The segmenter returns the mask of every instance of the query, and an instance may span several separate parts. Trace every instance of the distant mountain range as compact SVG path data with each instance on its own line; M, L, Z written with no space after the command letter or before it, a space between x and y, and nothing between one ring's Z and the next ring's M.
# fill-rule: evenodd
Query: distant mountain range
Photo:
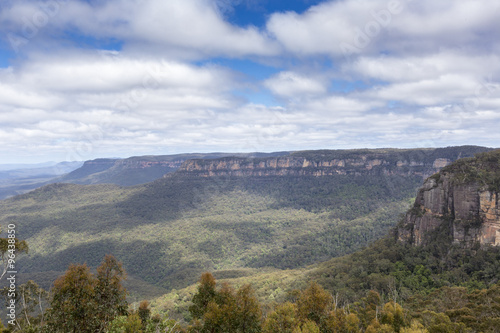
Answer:
M227 153L185 154L154 156L141 156L122 159L117 158L97 159L84 162L75 162L47 163L32 165L0 165L0 187L0 200L30 191L42 186L54 183L95 184L110 183L125 186L135 185L150 182L178 169L183 162L189 159L211 159L227 156L250 157L281 156L289 154L289 152L278 152L274 153Z
M109 183L124 186L131 186L151 182L169 173L176 171L185 161L193 159L217 159L229 156L244 158L259 158L285 156L290 154L290 152L276 152L274 153L228 153L186 154L151 156L144 156L132 157L124 159L98 159L85 162L82 167L75 170L59 178L54 179L53 182L59 182L79 184L100 184Z
M288 172L300 174L313 170L310 166L316 166L315 172L346 173L352 172L352 167L366 163L368 170L382 162L385 172L412 172L419 173L425 178L458 158L470 156L474 153L490 150L489 148L473 146L425 149L323 150L311 151L260 153L202 153L150 156L139 156L121 159L117 158L98 159L81 162L46 163L29 167L29 165L0 165L0 192L0 200L30 191L42 186L55 183L94 184L114 184L122 186L131 186L151 182L177 170L188 171L193 175L198 171L204 170L206 175L224 174L223 168L213 169L213 164L224 158L223 163L231 163L231 173L243 175ZM275 158L266 161L269 165L260 165L268 158ZM387 156L398 161L387 160ZM367 162L359 158L368 158ZM297 167L304 168L300 172ZM344 167L341 163L348 163ZM272 163L277 163L275 168ZM185 165L185 161L191 161ZM287 169L282 167L288 165ZM322 164L318 164L319 159Z
M54 166L58 164L58 162L43 162L45 163L24 164L0 164L0 171L23 170L21 169L35 169L46 168Z
M59 176L66 174L82 166L84 162L70 162L52 163L48 163L29 165L0 165L0 200L9 197L24 193L49 183Z

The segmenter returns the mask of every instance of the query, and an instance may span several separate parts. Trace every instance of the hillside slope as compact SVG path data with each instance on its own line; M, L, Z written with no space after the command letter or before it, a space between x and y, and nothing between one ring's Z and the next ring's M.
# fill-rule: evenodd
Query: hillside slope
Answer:
M184 287L195 281L203 270L212 270L231 275L246 269L269 267L283 269L298 268L352 252L381 237L396 224L398 216L408 208L409 202L425 175L448 162L436 166L436 161L452 160L486 148L470 147L453 147L439 150L337 151L331 154L342 154L346 161L365 161L361 163L345 162L343 170L350 170L344 174L333 173L329 175L311 174L256 175L244 176L231 173L232 167L217 176L204 177L183 170L148 184L128 187L107 184L85 186L73 184L52 184L29 193L0 202L0 224L16 223L19 237L27 240L30 245L30 254L19 261L19 268L23 273L62 272L71 262L85 262L95 268L105 254L111 253L121 260L131 276L168 289ZM332 155L327 151L315 152L300 152L296 160L302 160L302 170L315 170L316 165L304 166L304 158L324 164L331 161ZM278 160L286 157L245 159L247 164ZM229 158L206 161L212 165L223 165ZM380 160L381 164L373 165L371 156Z
M500 214L498 214L498 197L500 181L500 149L480 154L473 158L467 158L456 161L428 179L418 193L414 205L406 214L388 236L365 249L343 258L336 258L319 265L307 278L320 281L331 290L342 291L351 297L364 291L362 289L371 288L387 293L397 292L400 297L408 297L416 292L428 291L445 286L465 286L469 288L484 288L500 282L500 248L497 237L500 224Z
M10 170L7 164L5 170L0 170L0 200L17 195L22 194L43 186L56 183L91 184L114 184L124 186L130 186L148 183L160 178L166 174L174 172L188 159L213 159L228 156L236 156L244 158L274 156L285 156L291 152L275 152L273 153L200 153L152 156L136 156L128 158L102 158L81 162L63 162L56 165L31 169L21 165L22 169L16 170Z

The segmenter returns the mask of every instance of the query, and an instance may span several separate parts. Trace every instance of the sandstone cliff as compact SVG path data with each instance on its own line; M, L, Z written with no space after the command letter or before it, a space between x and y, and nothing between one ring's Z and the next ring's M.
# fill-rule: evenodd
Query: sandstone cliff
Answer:
M345 175L387 175L420 176L423 180L461 157L471 156L475 153L485 151L484 147L454 147L439 149L411 149L407 150L389 149L361 150L334 150L295 152L287 156L262 158L250 158L228 157L217 159L194 159L184 162L176 173L177 175L181 174L200 177L235 176L318 176Z
M439 173L427 179L417 195L414 206L406 215L403 222L397 230L399 240L416 245L423 245L429 242L437 233L465 246L470 247L477 243L484 245L500 245L500 210L499 201L500 179L500 149L489 153L480 154L475 158L461 160L445 168Z
M79 168L63 176L54 179L48 183L59 182L82 184L95 184L110 183L125 186L137 185L150 182L160 178L166 174L174 172L187 160L192 159L220 158L226 156L249 157L256 157L279 156L288 155L290 152L276 152L274 153L239 153L235 154L227 153L195 153L168 155L137 156L123 159L98 159L87 161Z

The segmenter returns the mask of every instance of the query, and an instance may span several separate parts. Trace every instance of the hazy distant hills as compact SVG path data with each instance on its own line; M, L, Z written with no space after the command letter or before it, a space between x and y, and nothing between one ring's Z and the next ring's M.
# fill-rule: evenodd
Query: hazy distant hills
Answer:
M183 162L189 159L201 159L218 158L226 156L254 157L275 156L284 156L290 152L276 152L274 153L218 153L163 155L157 156L140 156L121 159L117 158L97 159L84 162L74 162L48 163L32 165L0 165L0 200L16 195L25 193L42 186L54 183L97 184L107 183L127 186L148 183L178 169Z
M335 169L327 163L336 163L344 160L348 156L348 160L367 153L373 164L378 164L380 155L384 158L384 169L398 167L398 172L420 172L424 178L438 170L432 163L436 163L437 167L446 165L457 158L469 156L475 153L488 150L488 148L473 146L464 146L435 149L419 149L327 150L265 153L203 153L150 156L137 156L123 159L115 158L104 158L80 162L73 162L49 163L34 165L0 165L0 200L16 195L25 193L42 186L55 183L92 184L114 184L124 186L129 186L143 184L151 182L177 170L187 161L193 161L185 167L189 170L189 165L207 165L222 158L234 158L231 162L239 164L235 161L251 161L251 163L269 158L280 158L281 164L289 155L291 160L314 164L316 160L328 161L318 167L332 173L350 172L346 168ZM232 173L243 173L250 174L248 169L240 169L234 164ZM285 169L279 167L270 172L281 172ZM215 173L224 174L223 167ZM295 168L287 168L288 172L294 172ZM190 174L194 175L196 170L190 170ZM305 168L304 172L313 170ZM205 163L198 162L206 159ZM401 165L395 165L399 161ZM359 161L355 163L365 163Z
M159 178L152 182L129 187L110 184L81 185L77 184L52 184L23 195L0 201L0 224L17 223L17 236L29 242L30 254L19 261L19 270L28 275L37 276L46 287L57 273L64 271L71 262L85 262L94 268L106 253L112 253L123 263L135 284L130 288L136 291L151 284L167 289L184 287L194 282L203 270L217 271L220 276L237 276L249 269L275 269L298 268L352 252L381 237L396 224L399 215L405 212L424 178L461 157L467 157L490 149L482 147L466 146L437 149L397 150L393 149L328 151L309 151L252 156L240 156L189 155L90 161L60 179L84 183L113 182L128 186L150 178ZM162 178L163 171L177 169Z
M128 186L147 183L162 177L164 175L176 171L186 160L193 159L215 159L228 156L236 156L244 158L284 156L290 154L289 152L277 152L273 153L226 153L186 154L151 156L140 156L123 159L98 159L85 162L82 167L73 171L68 174L53 180L55 182L60 182L80 184L100 184L109 183L124 186Z
M8 179L21 178L25 178L45 176L56 176L70 172L82 166L84 162L62 162L58 163L55 163L44 166L32 165L31 167L28 165L23 166L21 165L1 165L2 167L0 171L0 180Z
M12 196L24 193L35 188L45 185L51 182L51 180L59 176L70 172L82 166L83 162L62 162L60 163L49 163L29 165L0 165L0 200Z

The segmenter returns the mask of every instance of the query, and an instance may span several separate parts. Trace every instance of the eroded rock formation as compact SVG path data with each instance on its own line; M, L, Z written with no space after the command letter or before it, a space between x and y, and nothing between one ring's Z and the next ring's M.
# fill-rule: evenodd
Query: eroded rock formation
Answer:
M465 162L460 165L454 165L427 179L417 195L414 206L406 215L403 222L397 229L399 240L416 245L424 245L430 241L433 235L439 233L443 236L452 237L453 242L469 247L477 243L496 246L500 245L500 211L497 172L499 166L495 159L499 157L500 151L494 153L481 156L485 163L478 159Z
M417 175L424 179L438 171L444 166L450 164L453 160L442 158L434 159L427 161L412 161L395 159L390 154L372 153L358 154L345 158L331 158L327 157L314 159L298 156L275 157L263 159L236 158L232 157L210 160L192 159L182 164L177 173L182 173L202 177L227 176L320 176L343 175L365 175L369 174L392 175L402 175L406 176Z

